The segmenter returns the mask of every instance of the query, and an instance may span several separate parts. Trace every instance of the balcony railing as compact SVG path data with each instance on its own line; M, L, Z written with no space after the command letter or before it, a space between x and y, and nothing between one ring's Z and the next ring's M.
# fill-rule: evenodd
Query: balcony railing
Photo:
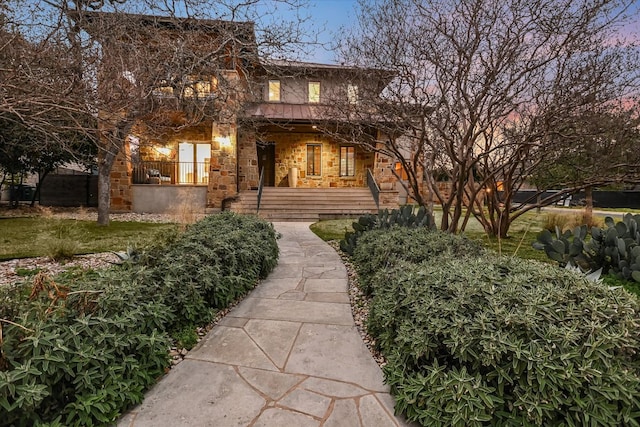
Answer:
M162 161L144 161L135 165L133 169L133 184L170 184L177 185L181 184L204 185L208 184L209 180L209 162L184 162Z

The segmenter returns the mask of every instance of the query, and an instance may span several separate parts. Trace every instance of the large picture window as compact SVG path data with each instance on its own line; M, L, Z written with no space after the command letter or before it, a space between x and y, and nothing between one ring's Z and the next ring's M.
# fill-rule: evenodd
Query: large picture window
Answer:
M340 176L355 176L355 147L351 146L341 146L340 149Z
M307 176L321 176L321 144L308 144L307 147Z
M179 144L178 159L178 184L207 184L209 177L209 166L211 155L211 144L183 142Z

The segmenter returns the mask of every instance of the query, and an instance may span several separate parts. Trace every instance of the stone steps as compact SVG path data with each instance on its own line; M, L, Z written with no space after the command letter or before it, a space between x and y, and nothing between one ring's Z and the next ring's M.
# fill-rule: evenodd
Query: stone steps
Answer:
M263 190L260 208L258 215L263 218L276 222L299 221L305 221L312 222L324 219L347 217L355 217L368 213L376 213L378 209L368 188L317 188L313 189L305 188L293 188L265 187ZM241 193L238 199L230 205L230 209L239 213L257 213L257 191L248 191Z

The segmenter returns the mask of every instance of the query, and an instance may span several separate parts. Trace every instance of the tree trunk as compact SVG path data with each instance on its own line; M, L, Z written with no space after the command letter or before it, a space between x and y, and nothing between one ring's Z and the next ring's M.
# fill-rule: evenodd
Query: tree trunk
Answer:
M107 153L104 158L99 160L98 165L98 214L97 223L104 226L109 225L110 197L110 177L111 169L115 156L111 156Z
M39 173L39 177L37 185L31 200L30 206L33 207L35 206L35 201L39 199L41 188L42 183L48 175L50 171L45 171L44 173L40 174Z

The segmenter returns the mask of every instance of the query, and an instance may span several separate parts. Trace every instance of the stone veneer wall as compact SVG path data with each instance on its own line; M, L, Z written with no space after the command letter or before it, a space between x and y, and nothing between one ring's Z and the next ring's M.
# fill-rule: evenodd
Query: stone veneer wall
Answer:
M296 167L298 171L298 179L297 186L304 188L357 187L366 187L366 168L373 168L374 160L374 153L367 152L356 146L356 165L355 169L356 175L352 177L343 177L339 176L340 145L326 136L312 133L279 133L270 135L270 139L276 141L275 156L275 180L276 186L289 186L288 177L289 168ZM321 176L307 176L307 144L322 144L321 159Z
M112 167L110 175L110 186L111 184L110 195L111 203L110 210L113 212L128 212L132 210L132 192L131 188L132 166L129 160L130 155L128 143L124 143L124 148L117 156Z
M257 154L256 143L257 138L254 132L247 131L239 131L238 136L238 173L239 187L240 191L245 191L255 189L259 186L259 174Z

